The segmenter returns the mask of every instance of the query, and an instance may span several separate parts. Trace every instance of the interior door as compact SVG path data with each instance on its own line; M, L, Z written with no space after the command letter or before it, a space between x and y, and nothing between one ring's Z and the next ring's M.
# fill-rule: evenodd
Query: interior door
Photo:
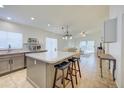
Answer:
M50 38L46 38L46 48L48 51L49 52L53 52L57 50L57 39Z

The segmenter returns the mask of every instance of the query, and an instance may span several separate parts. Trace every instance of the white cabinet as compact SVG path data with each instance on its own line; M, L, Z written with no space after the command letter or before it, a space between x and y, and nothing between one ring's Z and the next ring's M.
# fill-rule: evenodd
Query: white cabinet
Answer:
M117 40L117 20L115 17L114 19L110 19L106 21L105 20L104 27L104 42L106 43L110 43L118 41Z

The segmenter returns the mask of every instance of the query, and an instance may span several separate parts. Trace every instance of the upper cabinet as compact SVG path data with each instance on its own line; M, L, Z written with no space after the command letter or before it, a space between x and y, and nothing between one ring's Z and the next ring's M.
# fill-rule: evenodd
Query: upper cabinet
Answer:
M115 19L110 19L104 22L104 43L112 43L117 41L117 18L113 18Z

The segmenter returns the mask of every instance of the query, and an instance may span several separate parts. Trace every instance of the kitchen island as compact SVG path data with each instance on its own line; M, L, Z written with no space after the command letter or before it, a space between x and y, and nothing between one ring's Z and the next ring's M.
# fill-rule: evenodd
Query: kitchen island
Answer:
M48 52L38 53L34 53L26 54L27 60L27 80L35 87L45 88L49 88L52 87L53 83L54 73L54 65L62 62L62 61L67 59L78 54L77 52L64 52L57 51L53 52Z

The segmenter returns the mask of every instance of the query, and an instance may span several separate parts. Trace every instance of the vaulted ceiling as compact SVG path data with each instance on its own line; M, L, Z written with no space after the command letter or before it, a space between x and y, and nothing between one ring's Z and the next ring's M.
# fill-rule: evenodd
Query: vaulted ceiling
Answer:
M23 24L28 25L35 27L37 27L46 30L56 33L63 34L63 32L61 28L63 26L69 25L69 29L70 33L74 34L79 33L82 31L91 31L91 32L97 29L99 30L100 27L108 17L109 11L109 6L97 5L87 5L89 6L83 5L5 5L4 8L0 8L0 18L6 20L7 17L11 17L12 18L10 21ZM30 17L34 17L35 19L34 21L30 20Z

